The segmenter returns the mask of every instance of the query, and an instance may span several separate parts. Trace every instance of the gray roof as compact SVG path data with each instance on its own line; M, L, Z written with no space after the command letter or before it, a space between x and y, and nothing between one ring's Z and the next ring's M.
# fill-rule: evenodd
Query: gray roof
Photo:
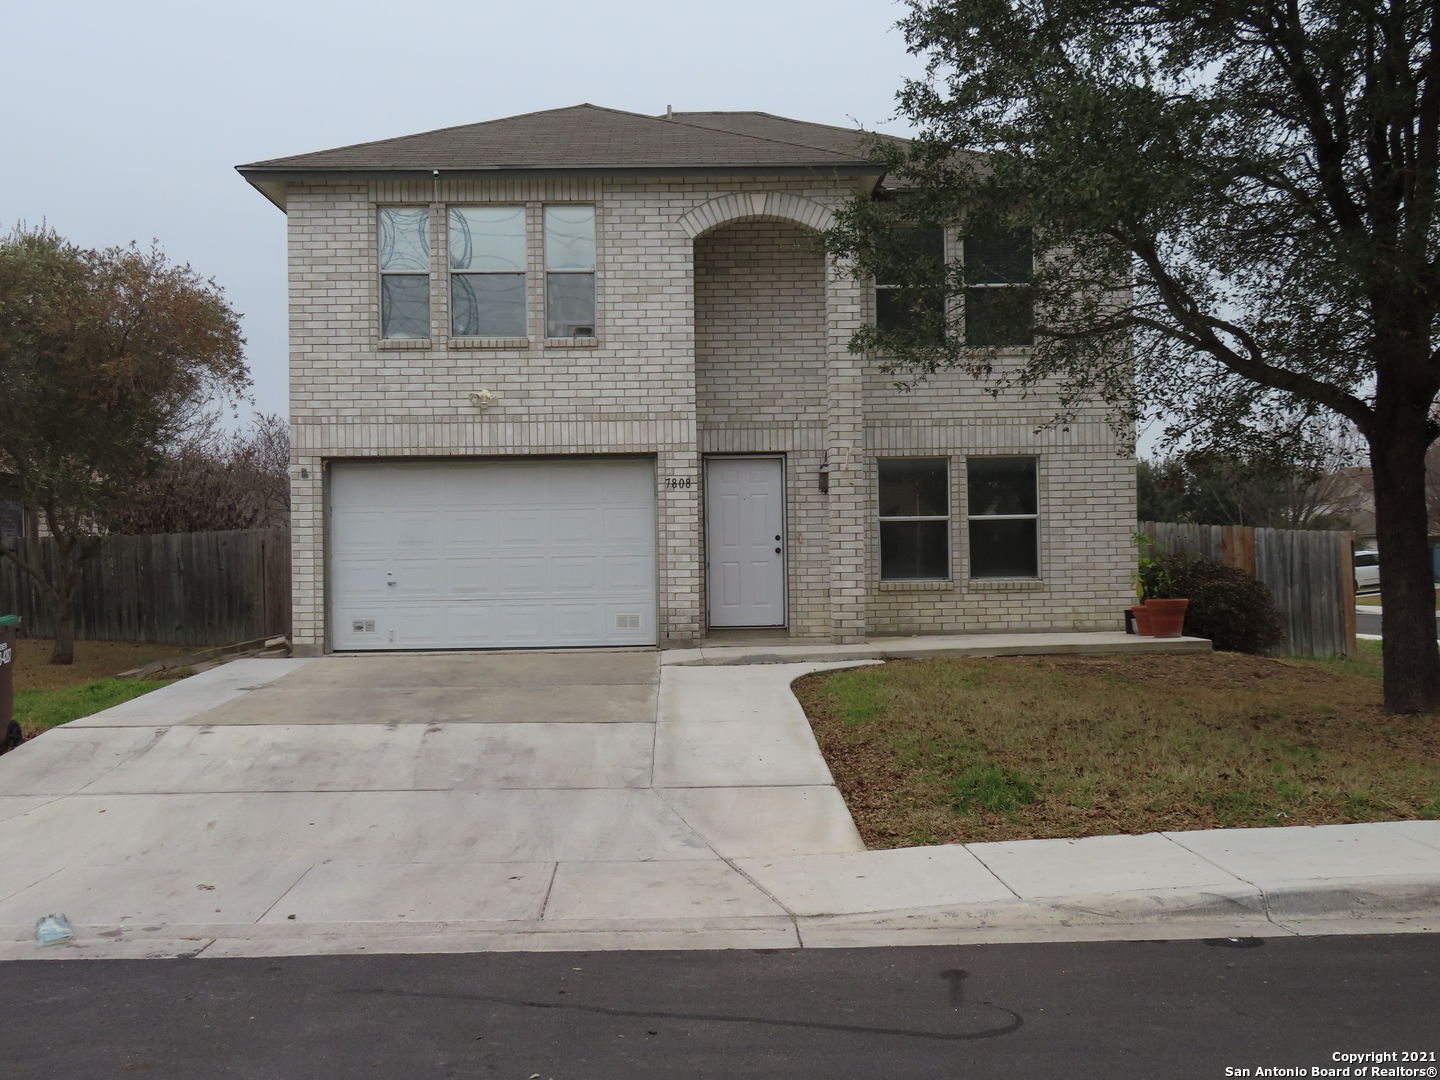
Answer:
M383 175L400 173L494 171L614 173L677 169L732 172L759 169L788 172L798 170L874 174L878 168L870 162L858 130L804 122L757 112L684 112L655 117L585 104L253 163L238 168L249 180L276 180L301 174L339 173Z

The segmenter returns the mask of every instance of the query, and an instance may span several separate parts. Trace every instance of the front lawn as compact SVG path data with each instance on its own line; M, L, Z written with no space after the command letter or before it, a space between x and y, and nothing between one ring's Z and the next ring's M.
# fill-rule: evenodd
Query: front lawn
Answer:
M1440 717L1396 717L1382 712L1378 642L1362 642L1359 660L1286 661L1226 653L906 660L803 677L794 686L839 787L869 847L1248 826L1313 824L1440 817Z

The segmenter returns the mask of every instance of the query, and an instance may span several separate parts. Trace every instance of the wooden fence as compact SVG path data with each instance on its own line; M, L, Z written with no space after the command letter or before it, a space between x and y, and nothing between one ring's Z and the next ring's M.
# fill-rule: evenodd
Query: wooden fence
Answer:
M290 632L290 546L288 529L275 528L186 534L106 536L97 555L86 563L78 603L76 634L79 639L143 642L189 646L226 645ZM53 621L28 576L10 560L0 558L0 614L21 614L22 632L35 637L53 636ZM32 552L38 544L41 559L48 565L56 558L53 540L6 540Z
M1352 534L1343 532L1140 522L1139 531L1149 537L1158 552L1197 554L1216 562L1241 567L1270 587L1286 634L1286 642L1275 651L1277 655L1324 657L1355 655L1355 606Z

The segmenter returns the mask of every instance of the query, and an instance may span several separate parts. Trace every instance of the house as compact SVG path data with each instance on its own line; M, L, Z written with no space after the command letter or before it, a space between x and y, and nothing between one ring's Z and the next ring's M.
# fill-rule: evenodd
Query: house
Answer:
M587 104L245 165L240 174L288 215L293 506L294 644L299 655L342 649L685 645L726 627L843 643L883 634L1120 629L1133 567L1134 465L1098 413L1061 428L1042 429L1055 404L1042 396L993 398L962 374L944 374L908 393L847 345L858 326L888 313L886 290L829 265L814 240L844 200L878 191L883 179L850 130L751 112L626 113Z

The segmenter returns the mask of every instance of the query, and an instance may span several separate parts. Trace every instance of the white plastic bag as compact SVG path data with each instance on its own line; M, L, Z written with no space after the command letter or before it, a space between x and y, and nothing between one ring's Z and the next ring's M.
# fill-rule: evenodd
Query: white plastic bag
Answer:
M68 941L73 938L73 930L67 916L63 914L49 914L37 920L36 929L37 946L43 947Z

